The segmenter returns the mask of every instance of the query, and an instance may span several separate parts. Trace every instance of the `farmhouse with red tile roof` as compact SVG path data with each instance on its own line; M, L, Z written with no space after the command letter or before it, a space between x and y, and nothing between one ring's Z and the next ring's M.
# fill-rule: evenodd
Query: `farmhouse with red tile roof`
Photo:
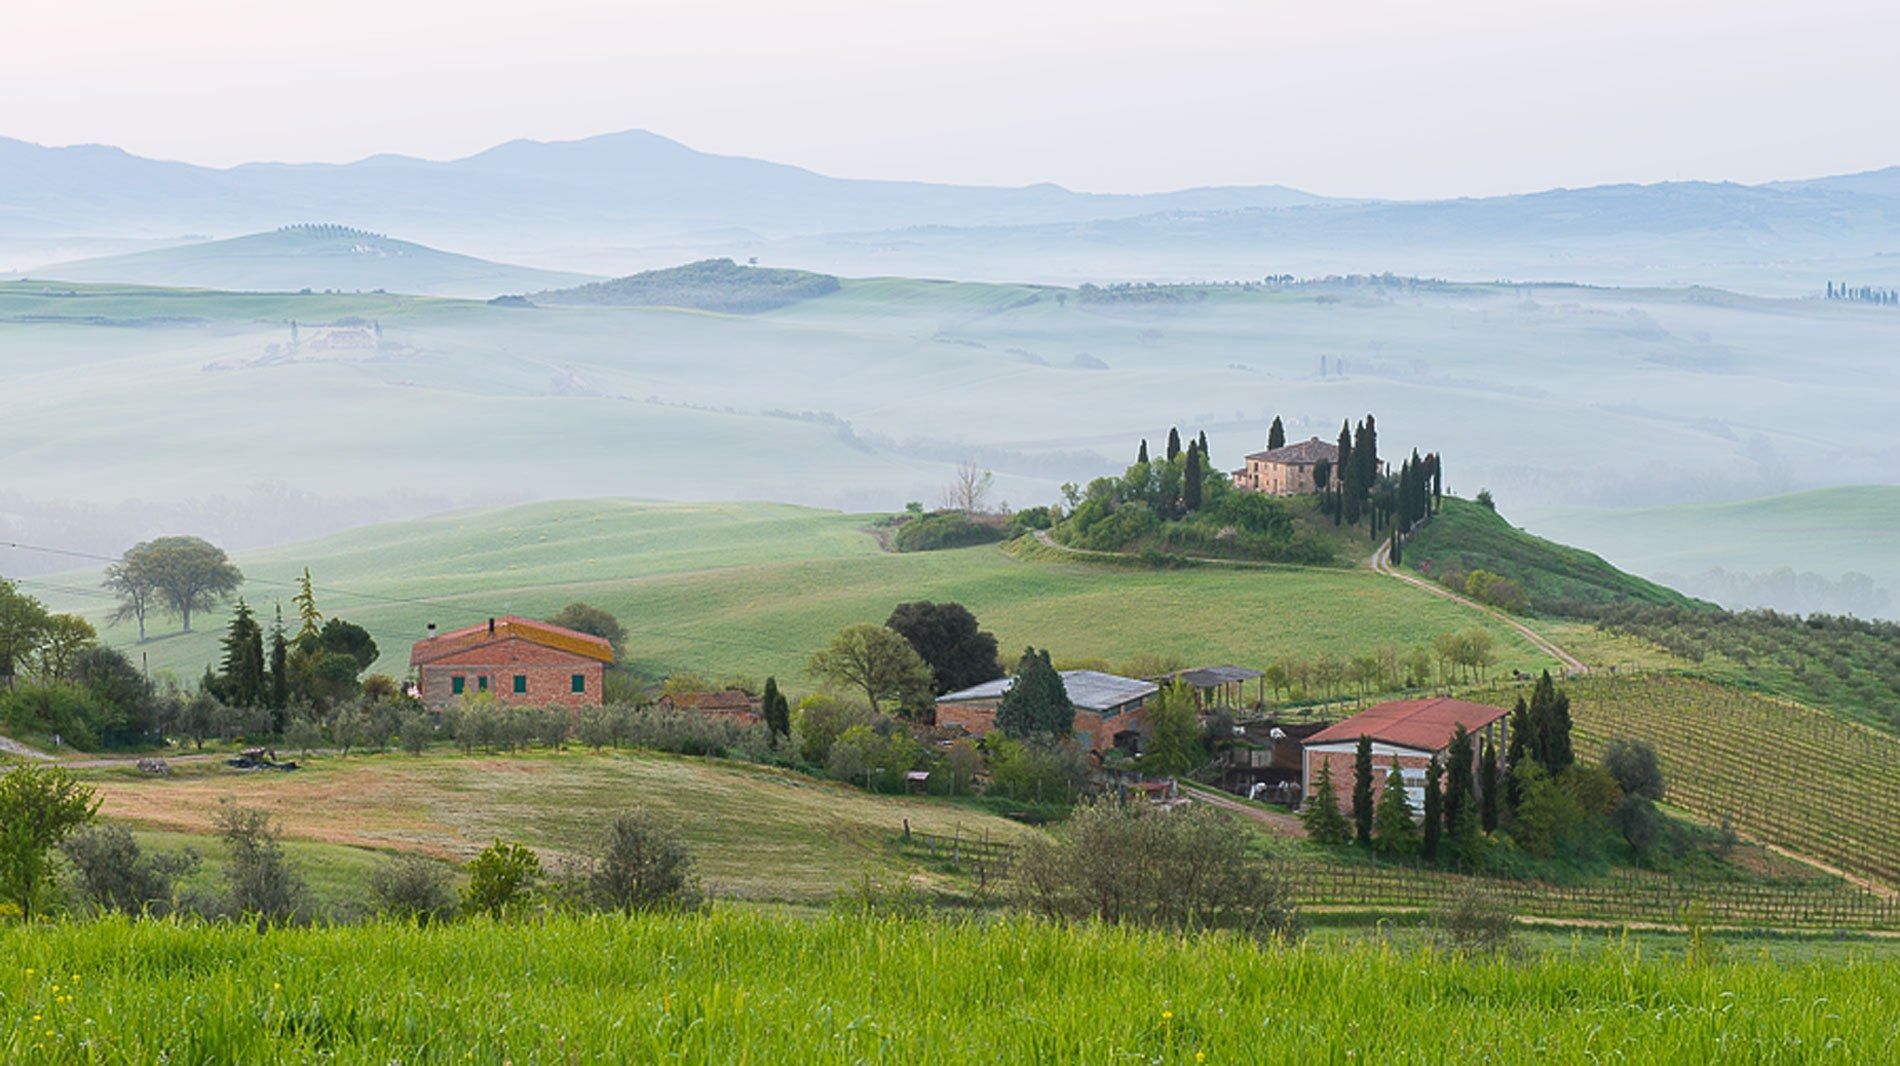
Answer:
M1362 735L1371 740L1374 763L1373 785L1375 798L1383 790L1385 777L1396 758L1414 811L1422 811L1426 772L1433 757L1445 758L1459 724L1473 737L1473 772L1475 781L1481 743L1487 741L1500 751L1505 750L1507 710L1445 697L1399 701L1378 705L1307 737L1302 747L1302 796L1310 799L1316 787L1322 764L1330 765L1335 791L1344 807L1349 800L1358 741Z
M428 638L413 645L411 659L420 698L430 710L442 710L461 696L485 692L504 702L539 705L593 706L602 703L604 670L614 662L614 653L608 640L552 624L509 615Z

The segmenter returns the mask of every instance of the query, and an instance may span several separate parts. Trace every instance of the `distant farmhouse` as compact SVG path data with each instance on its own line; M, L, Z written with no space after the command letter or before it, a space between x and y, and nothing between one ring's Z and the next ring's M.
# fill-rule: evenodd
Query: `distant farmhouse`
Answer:
M1323 462L1333 469L1338 465L1339 447L1335 444L1314 437L1306 441L1247 455L1245 468L1234 472L1232 479L1237 488L1277 496L1310 494L1319 490L1314 469Z
M1383 703L1307 737L1303 745L1302 796L1310 799L1316 788L1322 764L1330 764L1332 781L1344 807L1349 798L1359 737L1370 738L1374 764L1373 785L1375 799L1383 790L1385 778L1396 758L1413 812L1422 811L1426 773L1434 755L1444 761L1458 726L1462 724L1472 739L1474 781L1477 776L1477 758L1484 740L1504 751L1507 710L1448 698L1431 698Z
M612 647L606 639L551 624L508 615L444 634L433 635L413 645L411 659L421 701L431 710L443 710L462 695L486 692L505 703L577 706L602 704L604 669L615 661Z
M743 724L756 724L763 721L762 699L737 688L718 691L673 693L662 695L656 703L660 709L692 712L709 717L726 719Z
M1098 754L1117 747L1132 753L1139 748L1148 702L1159 690L1156 683L1089 670L1067 670L1059 673L1075 711L1074 730L1077 739ZM994 729L998 705L1016 679L1006 677L939 697L936 702L937 726L981 737Z

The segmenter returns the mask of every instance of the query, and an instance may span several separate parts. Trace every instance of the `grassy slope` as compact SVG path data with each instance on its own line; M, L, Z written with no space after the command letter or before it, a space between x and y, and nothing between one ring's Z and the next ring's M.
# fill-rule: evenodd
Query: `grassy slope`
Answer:
M115 769L85 772L104 795L103 816L154 832L197 835L210 833L215 805L224 797L270 810L280 819L288 839L308 848L304 869L332 888L331 898L361 898L343 886L363 874L373 851L418 851L463 861L497 837L529 844L554 861L567 849L586 846L613 813L638 806L677 827L691 847L708 888L726 897L808 903L828 899L867 873L881 880L918 872L895 852L895 839L906 819L918 831L1012 840L1031 830L958 801L873 795L844 785L748 764L657 755L569 754L491 757L382 755L318 758L291 774L236 774L215 763L177 763L170 778L153 778Z
M1550 611L1572 604L1598 604L1629 601L1651 604L1685 606L1694 602L1675 591L1617 569L1597 555L1538 537L1513 527L1495 511L1469 501L1447 497L1440 512L1408 541L1404 549L1404 564L1429 577L1453 567L1466 573L1480 568L1512 579L1526 592L1533 610Z
M1876 1062L1900 1036L1900 1017L1890 1008L1897 967L1890 961L1798 964L1645 959L1628 944L1577 947L1526 962L1462 959L1384 946L1278 946L1021 922L973 924L848 917L815 922L727 910L704 916L558 918L542 924L282 930L263 937L243 926L201 928L113 922L0 932L0 1054L13 1061L235 1061L267 1054L285 1060L473 1062L1251 1062L1293 1055L1317 1061L1804 1061L1818 1056Z
M385 655L376 668L401 674L409 645L431 620L447 628L507 612L542 617L577 598L612 610L628 628L629 666L653 676L687 669L713 676L774 674L797 685L806 657L843 624L882 620L898 602L919 599L957 600L969 606L1010 655L1031 642L1064 657L1097 657L1118 661L1152 650L1192 661L1264 665L1285 654L1362 654L1385 644L1404 649L1446 630L1486 624L1497 634L1503 668L1537 669L1547 663L1512 632L1453 604L1363 570L1136 570L1014 559L997 546L898 555L881 552L858 516L769 504L650 504L622 501L548 503L372 527L237 559L251 581L244 594L267 615L278 601L288 608L292 581L306 564L313 571L321 607L370 627ZM153 665L194 677L215 655L220 617L214 611L192 635L163 634L140 648ZM109 600L45 593L49 601L103 618ZM104 630L108 641L133 646L135 633L121 626ZM66 588L97 585L91 573L58 578Z

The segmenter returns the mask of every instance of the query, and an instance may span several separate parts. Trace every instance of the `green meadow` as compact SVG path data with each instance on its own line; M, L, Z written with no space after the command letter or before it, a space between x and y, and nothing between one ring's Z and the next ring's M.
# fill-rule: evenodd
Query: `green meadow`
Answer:
M810 920L721 907L707 915L558 917L526 925L372 926L275 930L122 920L0 931L0 1055L17 1062L179 1061L506 1062L638 1061L963 1063L967 1062L1554 1061L1710 1062L1881 1061L1900 1037L1900 1016L1890 1008L1897 964L1860 957L1826 963L1645 958L1641 944L1606 939L1520 961L1445 957L1420 947L1257 945L1222 937L1158 935L1104 927L1065 928L1027 921L966 923L841 916Z
M1475 612L1360 568L1297 568L1144 570L1014 556L996 545L907 555L884 552L866 528L873 517L771 504L666 504L597 500L538 504L371 527L236 558L249 580L242 594L267 617L280 603L288 611L293 581L309 566L322 609L369 627L384 655L374 669L401 675L410 645L431 621L446 629L509 613L540 618L577 599L611 610L629 630L626 665L650 677L691 670L713 678L774 675L799 686L806 657L846 623L883 620L899 602L923 599L964 602L998 638L1007 656L1032 643L1062 658L1096 658L1118 663L1144 653L1263 667L1284 656L1368 654L1386 645L1402 651L1445 631L1484 625L1496 635L1500 670L1542 668L1551 664L1510 629ZM188 636L161 620L144 646L128 626L106 626L104 638L159 669L194 678L216 655L222 613L210 612ZM96 573L61 574L35 593L63 609L79 609L102 623L112 603L104 594L77 594L96 585Z

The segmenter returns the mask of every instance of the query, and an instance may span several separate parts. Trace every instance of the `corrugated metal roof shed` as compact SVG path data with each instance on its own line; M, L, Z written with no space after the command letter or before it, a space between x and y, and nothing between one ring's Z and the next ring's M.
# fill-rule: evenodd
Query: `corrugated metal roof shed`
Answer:
M1077 708L1094 711L1105 711L1151 695L1158 691L1158 686L1152 682L1089 670L1060 671L1069 698ZM1014 677L1006 677L938 697L940 703L973 702L1000 698L1014 683Z

